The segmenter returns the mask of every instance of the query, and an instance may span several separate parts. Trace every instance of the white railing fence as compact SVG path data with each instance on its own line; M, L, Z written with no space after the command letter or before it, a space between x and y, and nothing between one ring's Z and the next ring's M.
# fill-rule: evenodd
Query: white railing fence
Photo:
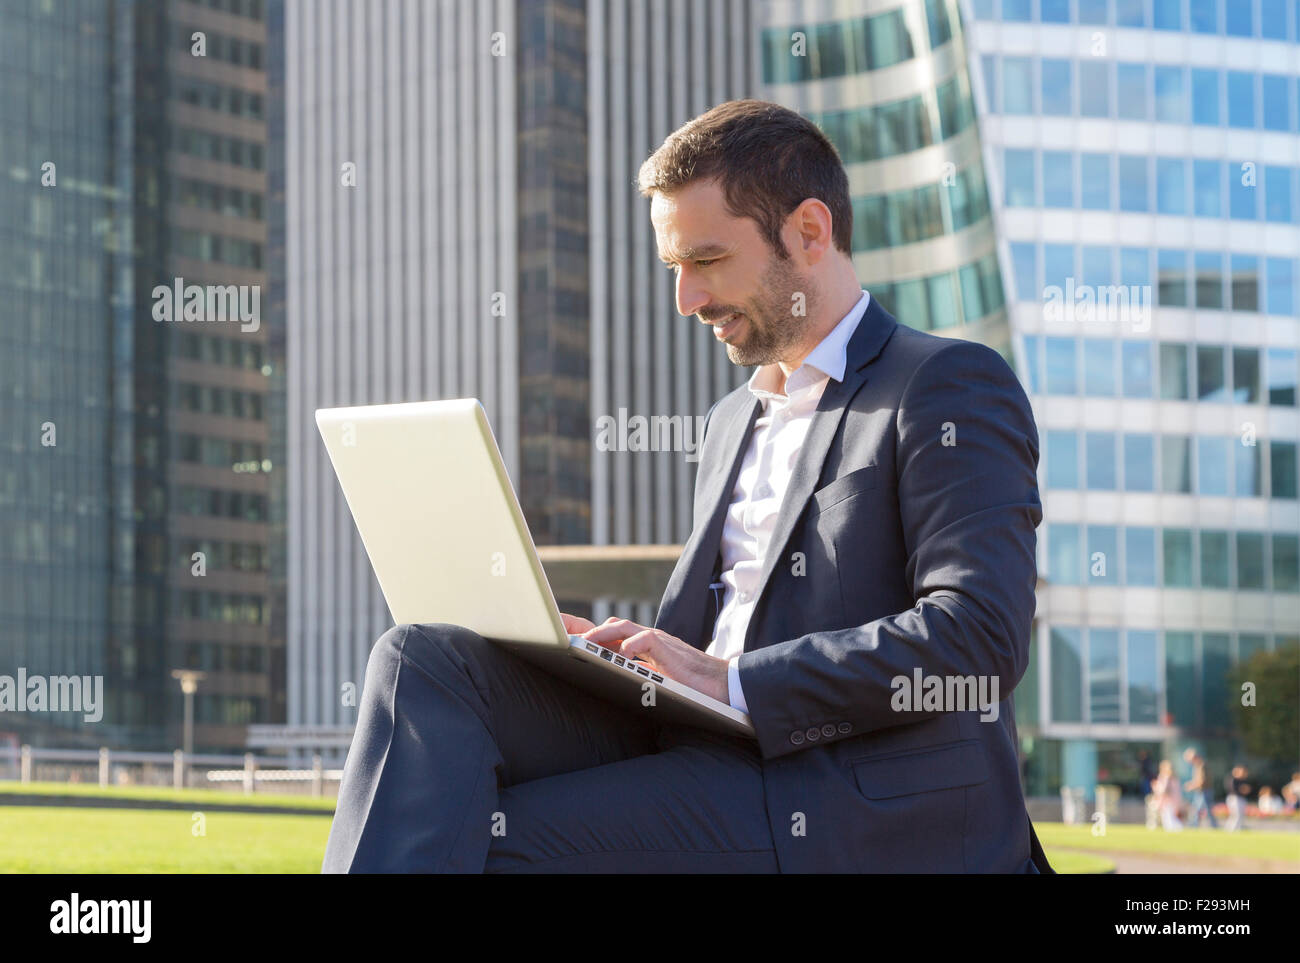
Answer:
M22 783L53 782L97 785L103 788L115 786L164 786L174 788L217 788L249 795L260 792L318 797L336 796L342 769L326 769L319 754L313 756L311 769L289 768L284 759L270 756L202 754L186 754L180 749L170 752L135 752L104 749L94 750L0 746L0 779Z

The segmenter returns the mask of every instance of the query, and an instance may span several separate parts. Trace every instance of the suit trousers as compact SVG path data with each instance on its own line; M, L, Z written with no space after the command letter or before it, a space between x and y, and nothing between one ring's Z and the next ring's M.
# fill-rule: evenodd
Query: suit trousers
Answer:
M653 713L620 708L553 676L464 627L446 624L396 626L378 639L369 658L355 733L347 759L322 867L324 873L415 872L671 872L758 873L779 871L766 809L761 758L756 742L647 719Z

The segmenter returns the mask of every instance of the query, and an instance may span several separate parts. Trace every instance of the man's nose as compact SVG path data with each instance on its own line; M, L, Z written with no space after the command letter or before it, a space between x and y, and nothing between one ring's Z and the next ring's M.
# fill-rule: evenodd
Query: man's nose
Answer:
M682 268L677 279L676 294L677 307L680 314L684 316L690 316L696 314L709 303L710 297L699 282L690 277L686 268Z

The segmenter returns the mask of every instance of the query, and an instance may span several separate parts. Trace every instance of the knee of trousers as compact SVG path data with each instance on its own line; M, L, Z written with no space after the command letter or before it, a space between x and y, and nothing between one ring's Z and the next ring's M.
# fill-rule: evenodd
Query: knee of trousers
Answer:
M390 664L403 657L418 664L428 666L449 657L459 664L468 655L477 655L482 652L485 642L476 632L463 626L447 623L430 623L426 624L401 624L389 629L380 636L371 650L370 663Z

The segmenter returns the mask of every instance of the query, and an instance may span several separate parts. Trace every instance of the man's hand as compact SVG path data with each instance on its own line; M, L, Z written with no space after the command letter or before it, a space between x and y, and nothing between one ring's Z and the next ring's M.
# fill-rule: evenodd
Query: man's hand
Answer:
M595 627L594 623L584 618L571 615L564 613L560 613L562 621L567 633L572 634L581 634Z
M600 626L580 631L586 638L619 652L626 657L641 660L658 672L728 705L728 661L710 656L664 631L642 626L629 620L612 617ZM574 619L575 623L587 620Z

